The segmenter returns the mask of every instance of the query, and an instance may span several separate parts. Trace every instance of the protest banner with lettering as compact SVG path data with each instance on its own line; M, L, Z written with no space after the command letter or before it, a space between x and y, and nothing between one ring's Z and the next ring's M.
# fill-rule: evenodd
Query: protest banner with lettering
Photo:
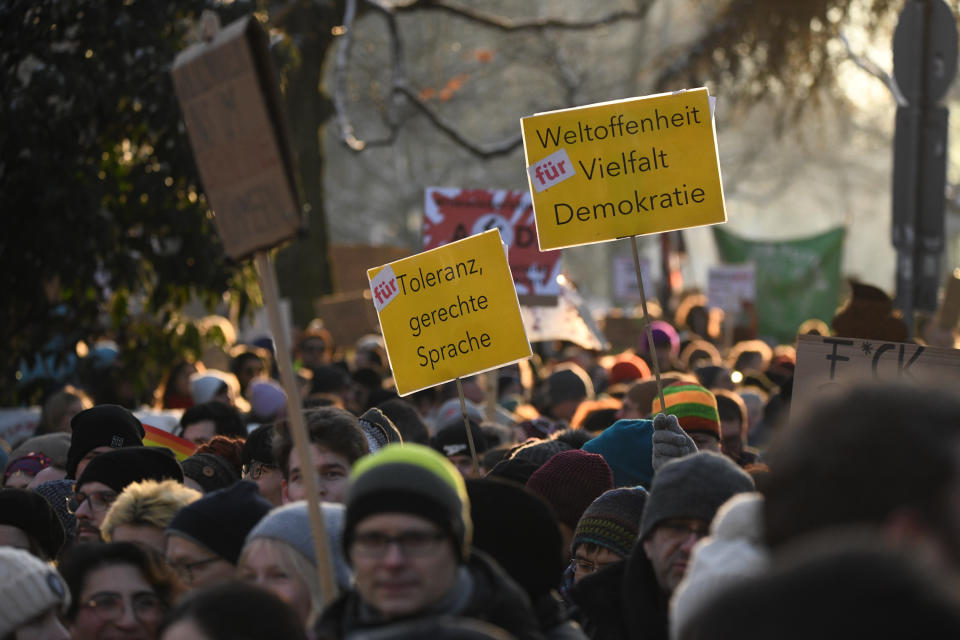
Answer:
M532 197L541 251L723 222L726 218L713 117L706 87L691 90L616 101L538 114L521 119L529 184Z
M374 305L377 310L387 352L398 393L403 395L461 377L474 374L523 359L531 355L505 250L498 228L367 271Z
M717 307L728 313L736 313L741 311L743 302L753 303L756 298L756 272L754 264L744 264L742 265L716 265L709 268L708 275L708 298L710 306Z
M207 198L226 253L232 257L241 259L293 237L303 226L287 133L266 34L254 17L249 16L232 23L218 32L211 42L192 45L176 56L172 71L174 86Z
M900 381L955 390L960 382L960 350L903 343L850 338L803 335L798 337L797 359L792 392L791 413L816 403L822 394L849 385L874 381L896 382Z
M536 242L536 231L530 192L514 190L443 188L431 187L425 191L425 214L423 228L423 249L427 250L497 227L503 240L509 248L509 262L520 303L526 305L556 305L560 289L557 279L561 269L561 252L540 252Z
M829 323L836 311L840 296L841 270L845 229L836 229L811 237L785 241L762 241L745 239L718 226L712 229L720 258L727 264L754 263L756 270L756 308L759 335L772 337L784 343L792 342L800 325L807 319L818 318Z

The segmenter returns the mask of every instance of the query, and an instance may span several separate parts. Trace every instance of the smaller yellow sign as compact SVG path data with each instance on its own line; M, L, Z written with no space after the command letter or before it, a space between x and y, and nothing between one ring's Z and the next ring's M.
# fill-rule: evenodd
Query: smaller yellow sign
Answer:
M498 228L379 267L371 268L367 272L397 390L401 396L460 377L471 375L520 360L532 354L525 332L514 283Z
M714 127L707 88L604 103L539 114L522 119L523 140L540 250L546 250L724 222L726 218Z

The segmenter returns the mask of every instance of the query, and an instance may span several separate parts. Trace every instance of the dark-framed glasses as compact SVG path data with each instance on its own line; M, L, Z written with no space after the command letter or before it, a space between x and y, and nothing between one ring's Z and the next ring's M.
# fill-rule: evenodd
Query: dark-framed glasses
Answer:
M254 480L258 480L265 474L273 470L279 469L279 466L265 463L258 461L253 461L251 464L243 466L242 470L244 477Z
M406 531L396 535L388 535L378 532L368 532L355 534L352 539L352 550L356 555L368 558L380 558L386 555L390 546L396 544L405 557L421 557L429 555L436 549L438 543L447 537L442 533L429 531Z
M68 512L75 515L83 503L89 500L91 509L98 511L105 511L116 499L118 495L115 491L97 491L89 493L76 492L66 497L66 503Z
M188 582L194 582L196 573L212 563L222 560L219 556L191 562L170 562L169 565L182 579Z
M126 610L127 604L123 595L115 592L100 592L81 604L79 608L91 611L103 621L113 621L122 617ZM157 595L151 592L142 592L131 595L129 604L135 617L140 621L147 624L158 622L165 613L166 607Z

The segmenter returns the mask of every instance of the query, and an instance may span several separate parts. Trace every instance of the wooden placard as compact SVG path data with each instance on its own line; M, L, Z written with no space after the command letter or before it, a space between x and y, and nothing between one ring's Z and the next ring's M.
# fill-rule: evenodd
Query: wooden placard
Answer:
M315 315L323 321L323 325L330 333L337 345L344 346L352 345L364 335L380 332L376 311L371 303L372 297L368 288L363 291L357 291L324 296L314 301Z
M226 253L235 259L244 259L259 250L268 249L294 236L303 226L285 121L277 88L276 75L269 56L267 35L253 16L247 16L221 29L210 42L192 45L176 57L172 72L174 86L208 201Z
M370 289L366 270L372 267L396 261L415 253L405 247L387 246L377 246L357 244L330 245L331 264L334 281L334 291L338 293L351 293Z

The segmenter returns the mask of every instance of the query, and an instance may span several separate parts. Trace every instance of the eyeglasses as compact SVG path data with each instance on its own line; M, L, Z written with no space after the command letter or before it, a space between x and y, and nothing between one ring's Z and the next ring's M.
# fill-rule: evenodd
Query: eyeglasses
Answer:
M571 564L575 569L578 572L582 574L591 574L608 566L614 563L597 563L580 557L576 557L571 560Z
M367 558L381 558L386 555L390 546L396 544L405 557L423 557L431 554L435 549L437 544L447 536L439 532L423 531L406 531L394 536L391 536L377 532L360 533L353 536L352 543L352 550L356 555Z
M80 605L80 608L90 610L103 621L114 621L122 617L126 609L125 599L121 594L113 592L103 592L95 595L90 599ZM133 613L138 620L146 625L158 622L164 614L166 607L156 594L149 592L141 592L133 595L130 600Z
M117 499L118 493L111 491L96 491L88 494L81 492L75 493L66 497L66 501L67 509L70 514L76 514L84 502L89 500L91 509L95 511L105 511Z
M220 557L213 557L202 560L182 563L174 562L170 562L169 565L181 578L188 582L194 582L197 571L215 562L222 560Z
M243 465L242 472L245 478L249 478L254 480L258 480L266 473L270 471L279 469L279 466L256 461L255 461L248 465Z

